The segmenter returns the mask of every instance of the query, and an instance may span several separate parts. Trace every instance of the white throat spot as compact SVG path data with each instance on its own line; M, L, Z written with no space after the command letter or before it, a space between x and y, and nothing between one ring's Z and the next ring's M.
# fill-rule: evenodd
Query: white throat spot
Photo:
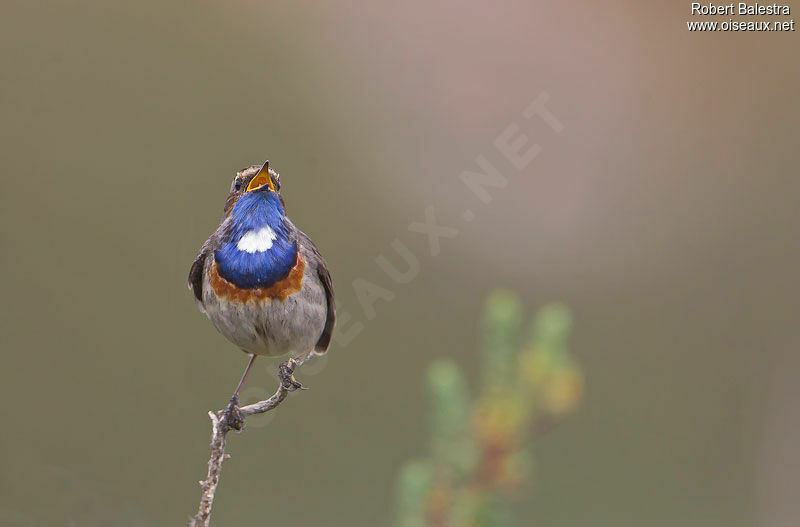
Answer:
M246 232L240 239L237 244L237 248L242 251L252 254L258 252L263 252L268 250L272 247L274 239L278 238L276 234L268 225L258 230L251 230Z

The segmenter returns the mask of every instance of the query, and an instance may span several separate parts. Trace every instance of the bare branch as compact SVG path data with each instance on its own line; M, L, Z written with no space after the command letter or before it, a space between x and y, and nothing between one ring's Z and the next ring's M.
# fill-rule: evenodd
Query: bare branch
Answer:
M207 479L200 482L202 492L200 504L196 515L189 522L190 527L209 527L212 507L222 468L222 464L228 456L225 454L226 436L229 431L233 429L225 417L225 409L217 412L208 412L212 423L211 453L208 463ZM239 417L243 420L249 416L266 412L276 408L287 396L290 391L281 384L275 394L268 399L243 407L239 409Z

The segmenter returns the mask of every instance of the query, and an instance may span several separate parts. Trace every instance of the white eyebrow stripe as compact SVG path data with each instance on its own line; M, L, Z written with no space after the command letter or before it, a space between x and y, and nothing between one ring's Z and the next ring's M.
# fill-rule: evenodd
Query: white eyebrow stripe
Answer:
M237 248L242 251L252 254L256 252L264 252L268 250L272 247L274 239L278 238L276 234L268 225L258 230L251 230L245 233L240 239L237 244Z

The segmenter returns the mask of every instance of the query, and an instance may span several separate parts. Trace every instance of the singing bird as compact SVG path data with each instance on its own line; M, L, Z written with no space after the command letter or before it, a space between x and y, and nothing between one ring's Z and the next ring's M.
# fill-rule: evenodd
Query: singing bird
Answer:
M329 347L335 323L335 307L332 281L325 260L309 237L295 226L285 214L284 201L280 193L280 175L270 168L268 160L263 166L253 165L237 173L224 206L222 221L200 250L190 269L188 284L196 299L198 307L227 339L249 355L250 359L228 407L229 412L238 409L238 393L257 355L288 358L278 369L283 388L290 391L304 387L293 378L294 369L312 355L325 353Z

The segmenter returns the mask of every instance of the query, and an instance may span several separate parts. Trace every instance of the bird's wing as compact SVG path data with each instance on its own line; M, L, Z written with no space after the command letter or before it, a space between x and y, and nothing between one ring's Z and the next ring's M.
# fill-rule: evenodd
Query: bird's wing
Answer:
M188 286L196 298L199 309L205 314L205 309L203 303L203 292L202 288L206 262L209 256L213 254L217 247L219 247L220 241L225 235L231 224L231 216L224 216L218 227L214 232L204 243L201 248L190 269L188 279Z
M209 238L203 245L191 266L188 277L188 287L193 293L197 301L198 306L204 313L203 296L202 288L203 284L203 276L206 259L212 253L211 244L212 238Z
M336 320L334 292L331 277L324 259L317 248L308 236L296 227L287 219L290 229L296 233L298 243L306 248L314 259L317 275L324 289L327 303L327 311L326 322L322 333L315 346L315 351L320 354L324 353L328 348L330 344Z
M312 243L313 251L319 256L319 260L317 264L317 272L326 294L327 306L327 316L325 325L322 333L315 347L316 352L323 353L327 350L330 344L336 320L334 292L333 291L332 280L325 261L316 249Z

